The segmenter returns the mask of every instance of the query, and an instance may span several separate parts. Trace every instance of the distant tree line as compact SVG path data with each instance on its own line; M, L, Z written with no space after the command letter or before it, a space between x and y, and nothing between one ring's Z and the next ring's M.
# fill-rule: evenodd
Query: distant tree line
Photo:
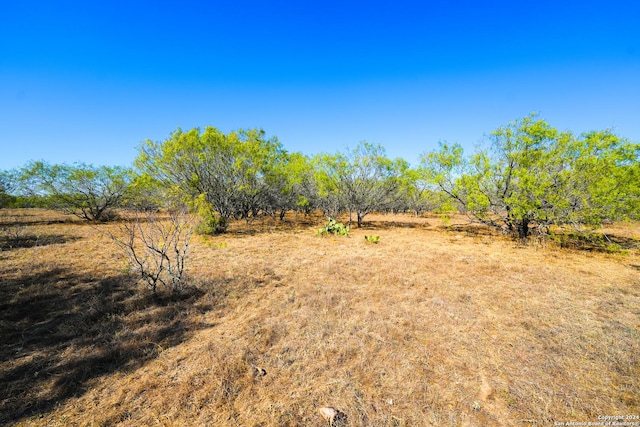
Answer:
M230 221L268 215L282 220L290 210L307 214L318 209L330 217L345 213L360 227L368 214L375 211L424 213L458 211L469 215L472 219L525 238L536 228L542 230L553 225L578 224L600 224L605 221L640 218L640 146L607 130L591 132L577 136L569 132L560 132L534 114L499 128L490 134L486 145L467 156L459 144L440 143L439 149L423 154L418 165L413 167L403 159L390 159L381 145L362 142L354 148L333 154L323 153L312 156L287 151L278 140L257 129L235 131L226 134L213 127L176 130L164 141L146 141L142 143L134 166L129 168L73 164L53 165L43 161L32 161L20 169L0 172L0 207L39 206L74 214L89 221L105 221L115 218L118 209L153 210L180 203L198 214L201 221L199 231L203 233L224 233Z

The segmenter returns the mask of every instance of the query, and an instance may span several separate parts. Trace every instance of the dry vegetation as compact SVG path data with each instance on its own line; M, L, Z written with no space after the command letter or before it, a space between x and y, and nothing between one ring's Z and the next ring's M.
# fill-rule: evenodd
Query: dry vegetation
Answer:
M123 261L111 241L94 227L44 210L1 211L4 226L0 254L0 424L63 426L179 426L324 426L317 408L330 405L347 414L349 426L545 426L557 421L597 421L598 415L640 415L640 225L618 224L609 231L620 242L634 243L624 254L561 248L553 244L522 246L482 228L445 226L438 217L370 216L364 229L354 229L349 237L315 237L323 218L288 217L284 225L271 221L233 224L228 235L194 238L187 272L197 287L178 297L154 297L125 272ZM379 244L366 243L364 234L381 235Z

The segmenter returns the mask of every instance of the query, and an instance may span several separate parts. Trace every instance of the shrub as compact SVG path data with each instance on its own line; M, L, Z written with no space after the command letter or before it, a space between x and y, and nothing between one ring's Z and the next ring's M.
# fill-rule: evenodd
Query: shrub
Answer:
M317 230L316 234L321 236L331 234L336 235L347 236L350 230L350 227L338 222L334 218L329 218L329 220L322 228Z
M191 223L184 210L182 211L170 211L168 219L160 218L154 212L137 213L131 221L120 223L117 233L109 233L111 238L126 256L130 267L130 271L137 273L140 277L151 289L155 295L159 284L173 293L181 291L184 287L183 277L186 259L193 230Z
M202 217L196 227L195 230L196 233L202 235L213 235L220 234L226 232L228 226L228 222L226 218L220 217L210 214Z
M365 235L364 237L367 242L371 243L376 244L379 242L380 236L376 235Z
M195 231L197 234L204 235L214 235L224 233L226 232L229 222L227 217L220 216L216 213L211 204L206 201L204 193L195 198L190 202L190 206L197 214L200 218L200 220L196 226Z

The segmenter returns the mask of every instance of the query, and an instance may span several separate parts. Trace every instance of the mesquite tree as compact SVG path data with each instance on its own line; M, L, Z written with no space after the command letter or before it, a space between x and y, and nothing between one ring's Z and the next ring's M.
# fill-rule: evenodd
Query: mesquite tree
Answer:
M384 148L380 145L362 142L354 149L332 155L320 155L316 157L315 164L318 169L318 181L322 197L332 202L332 206L335 211L344 208L356 213L358 227L362 226L363 218L374 210L384 210L390 208L399 195L398 190L400 186L402 173L405 163L401 160L393 161L386 157Z
M179 194L196 206L203 218L210 223L211 232L225 232L229 220L244 218L266 211L271 207L274 184L279 182L287 154L276 138L267 139L263 130L242 130L226 134L213 127L206 127L203 132L198 127L184 133L181 129L174 131L169 138L161 142L146 141L141 145L139 157L136 162L141 171L175 194Z
M465 157L460 145L441 144L440 150L423 155L422 165L429 173L431 181L454 200L460 209L482 222L517 234L520 239L526 239L534 226L546 227L552 224L582 223L598 224L603 221L638 216L639 174L640 147L607 131L593 132L576 137L571 132L559 132L534 114L495 130L490 136L490 148L478 150L471 158Z
M59 164L52 165L42 161L28 163L20 172L19 184L23 193L40 197L45 201L46 206L66 213L73 214L83 219L91 221L101 221L113 219L113 208L120 207L127 194L134 175L129 169L121 167L95 166L79 163L73 165Z

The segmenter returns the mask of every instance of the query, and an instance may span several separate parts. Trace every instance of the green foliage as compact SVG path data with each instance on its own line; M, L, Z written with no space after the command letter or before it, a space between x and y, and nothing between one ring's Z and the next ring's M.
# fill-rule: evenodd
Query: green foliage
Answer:
M123 202L123 206L129 209L139 211L156 211L163 207L166 208L180 202L178 197L172 193L171 189L161 186L159 182L155 180L146 174L139 174L134 176L129 186L129 189Z
M29 197L37 199L47 207L71 214L90 221L108 221L115 217L114 208L121 207L126 199L130 184L133 179L133 173L128 169L120 167L101 166L97 167L80 163L72 165L52 165L42 161L28 163L20 172L19 179L19 188Z
M141 145L137 165L143 172L165 188L172 189L173 194L180 195L187 204L201 197L207 205L207 210L197 209L203 216L204 232L224 232L230 219L248 218L263 213L275 214L277 210L284 212L295 207L300 198L301 190L310 173L304 155L289 155L276 138L267 139L263 130L242 130L225 134L213 127L206 127L203 132L198 127L184 133L181 129L174 131L167 140L160 142L147 141Z
M449 212L456 209L452 206L449 197L430 180L429 172L425 167L410 168L406 162L402 161L405 164L401 166L401 174L399 178L399 187L397 191L397 197L393 207L395 211L401 212L412 211L416 217L426 212Z
M195 233L203 235L213 235L220 234L226 232L228 225L228 220L222 217L217 216L214 214L209 213L201 217L195 228Z
M599 224L606 220L615 220L627 217L638 217L640 204L639 175L640 146L613 135L610 131L593 132L576 137L569 132L559 132L534 114L495 130L490 137L490 148L478 150L472 157L465 157L460 145L440 144L440 150L423 155L422 165L428 172L429 179L454 201L459 209L484 223L516 234L522 239L527 238L532 227L553 224Z
M379 242L380 236L376 235L365 235L364 237L367 242L370 243L376 244Z
M375 210L384 210L392 207L399 195L398 189L400 188L402 171L407 167L406 163L400 159L393 161L386 157L384 147L366 142L361 142L355 149L333 155L324 154L316 156L314 162L317 171L316 176L320 195L325 201L325 213L336 214L347 209L356 213L359 228L365 216Z
M200 219L195 228L195 233L202 235L212 235L224 233L227 229L228 225L228 219L220 216L214 211L211 205L207 202L204 194L202 194L191 201L190 205L197 213Z
M15 196L11 194L15 187L14 181L14 177L12 173L8 171L0 171L0 208L10 207L14 204L16 200Z
M337 215L345 209L345 197L341 190L339 181L340 171L343 167L343 160L339 154L329 155L331 154L317 154L312 160L314 171L314 181L317 189L317 193L319 201L318 206L327 216Z
M300 153L289 153L278 163L274 174L271 175L269 183L271 190L270 194L273 205L283 212L287 210L293 210L302 211L308 213L315 208L318 202L317 188L314 178L314 168L310 158Z
M321 236L328 235L333 235L348 236L350 229L350 227L338 222L334 218L329 218L329 221L324 224L323 228L317 230L316 234Z
M7 193L3 192L0 191L0 208L8 208L15 207L17 203L18 199L17 197Z

